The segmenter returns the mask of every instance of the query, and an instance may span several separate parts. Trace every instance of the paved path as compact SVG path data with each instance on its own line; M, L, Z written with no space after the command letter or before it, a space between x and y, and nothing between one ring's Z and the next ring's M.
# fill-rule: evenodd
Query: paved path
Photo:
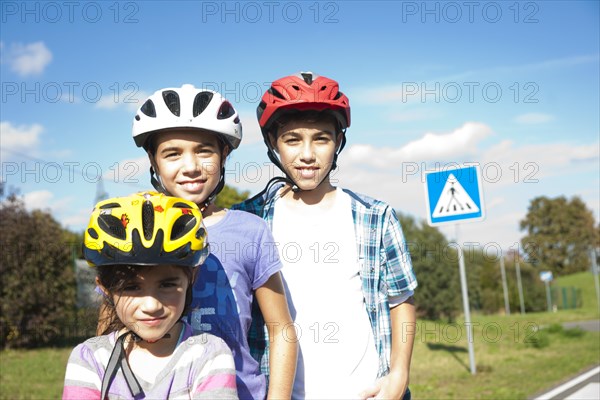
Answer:
M545 393L534 398L534 400L556 400L560 399L573 400L600 400L600 365L589 370L552 389ZM570 329L577 327L587 331L600 331L600 320L591 320L587 321L580 321L563 323L563 328Z
M547 400L556 399L579 400L596 400L600 399L600 365L592 369L585 372L563 384L541 395L534 398L534 400Z
M589 331L596 331L596 332L600 331L600 320L590 320L586 321L582 321L563 323L563 327L569 329L578 327L584 330Z

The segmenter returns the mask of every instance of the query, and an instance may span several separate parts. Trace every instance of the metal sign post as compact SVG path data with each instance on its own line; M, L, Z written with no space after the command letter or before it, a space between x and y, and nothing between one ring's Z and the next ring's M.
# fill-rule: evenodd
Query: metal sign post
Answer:
M461 287L468 346L471 374L476 374L476 368L473 341L473 327L471 322L466 275L463 251L459 238L459 231L458 222L480 220L484 218L484 210L480 169L475 166L468 166L427 173L425 186L427 211L429 225L434 226L453 223L456 229L456 243L458 252Z
M468 291L464 258L463 252L459 240L459 227L457 223L455 226L456 230L456 242L458 250L459 266L459 271L460 277L463 307L465 318L465 325L467 333L468 349L470 365L470 371L474 376L476 373L476 367L474 355L473 336L473 327L471 322L470 311L468 296Z
M516 259L515 262L516 273L519 297L521 313L522 315L526 314L525 309L523 291L521 276L520 265L518 259Z
M510 315L510 307L508 295L507 283L505 270L504 259L504 258L501 254L500 261L501 274L505 308L505 313L506 315Z

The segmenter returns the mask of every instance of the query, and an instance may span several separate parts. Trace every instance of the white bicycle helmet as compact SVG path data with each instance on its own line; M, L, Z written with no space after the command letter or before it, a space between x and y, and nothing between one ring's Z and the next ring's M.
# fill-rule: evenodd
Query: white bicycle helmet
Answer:
M218 135L234 150L238 147L242 138L242 126L237 112L231 104L220 93L210 90L197 88L189 84L185 84L178 88L167 88L158 90L146 100L138 110L133 120L132 135L137 146L147 149L149 137L161 131L177 129L200 129L213 132Z
M136 145L149 151L151 142L149 139L154 135L173 130L193 130L198 129L214 133L226 143L232 151L238 147L242 139L242 127L238 113L231 104L220 93L211 90L195 88L192 84L185 84L178 88L166 88L158 90L146 100L136 113L133 122L132 135ZM220 180L216 188L208 197L201 208L202 210L212 202L225 185L225 169L223 165L221 172ZM169 194L163 185L157 173L150 167L151 182L155 189L164 194Z

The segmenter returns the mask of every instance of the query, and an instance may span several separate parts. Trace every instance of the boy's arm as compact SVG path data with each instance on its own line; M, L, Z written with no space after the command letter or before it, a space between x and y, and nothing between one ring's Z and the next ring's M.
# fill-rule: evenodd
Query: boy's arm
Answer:
M372 388L363 392L360 396L364 398L387 399L402 399L408 386L410 369L416 326L416 321L414 301L412 296L407 301L391 309L390 311L392 335L392 345L390 363L390 370L389 374L379 379Z
M270 374L267 399L290 399L294 382L297 356L297 341L295 329L289 311L280 272L277 272L270 277L266 283L255 292L260 309L269 332L270 348L269 354Z

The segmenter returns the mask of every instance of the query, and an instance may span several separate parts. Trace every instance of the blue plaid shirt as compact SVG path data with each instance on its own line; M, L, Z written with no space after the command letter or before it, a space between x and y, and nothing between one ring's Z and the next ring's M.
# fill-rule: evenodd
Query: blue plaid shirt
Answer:
M379 357L379 366L378 377L389 373L391 349L391 319L388 298L401 295L418 287L407 246L399 221L393 209L383 202L343 189L351 198L351 206L355 229L357 251L361 270L362 288L365 304L370 320ZM280 198L279 191L283 184L275 186L267 193L261 197L249 199L232 207L232 209L240 209L260 216L272 227L275 202ZM256 325L251 331L249 341L254 356L260 361L264 373L268 375L268 346L262 333L264 329L259 328L263 322L259 312L253 320Z

